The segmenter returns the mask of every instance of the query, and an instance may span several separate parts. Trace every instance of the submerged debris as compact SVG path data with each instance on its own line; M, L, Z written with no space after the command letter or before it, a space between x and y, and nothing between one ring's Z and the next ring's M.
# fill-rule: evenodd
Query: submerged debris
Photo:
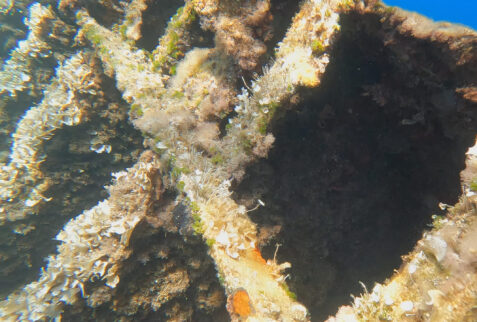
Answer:
M26 39L19 42L0 72L0 96L6 101L30 95L34 98L23 117L10 120L13 140L7 162L0 165L0 223L7 233L19 237L30 233L36 226L28 224L35 213L44 219L48 203L61 199L57 194L48 195L54 181L41 166L53 148L55 135L67 127L88 129L89 140L64 145L82 155L121 159L120 146L113 138L126 136L119 127L113 134L103 123L96 128L94 107L109 106L98 114L114 123L116 118L125 119L118 105L129 105L129 120L143 135L146 149L130 168L112 174L113 182L105 188L106 199L98 196L96 206L88 206L76 217L63 219L66 223L56 236L56 252L48 256L37 280L31 278L0 302L0 317L5 320L40 320L61 318L128 319L286 321L310 321L310 314L286 285L290 263L262 258L257 226L248 216L253 209L232 199L231 185L243 179L246 165L259 158L266 158L275 143L273 122L283 116L286 108L294 108L302 90L322 86L324 73L333 58L331 52L341 29L339 18L345 14L373 14L395 25L398 32L422 39L431 37L448 51L458 67L476 61L475 32L460 28L454 33L438 26L435 33L422 27L413 29L407 13L388 10L378 2L353 0L304 1L273 53L268 49L273 33L273 2L266 0L189 0L177 10L151 52L137 47L143 36L144 17L158 8L148 1L84 3L74 0L61 0L55 9L41 2L32 4L26 25L30 30ZM424 237L406 259L405 267L388 282L355 299L353 307L342 307L335 319L409 319L413 316L435 317L448 319L465 317L462 310L470 310L476 294L471 292L476 284L474 243L476 236L474 199L464 199L449 211L449 219ZM50 78L35 77L35 62L42 58L52 58L57 62L56 75ZM386 95L386 88L375 85L365 88L374 101L382 103L397 98ZM401 125L411 127L425 123L425 114L402 115ZM471 85L465 78L458 91L461 100L474 102ZM113 104L101 89L111 79L111 88L122 96ZM455 94L444 94L442 109L455 109ZM60 194L81 198L74 184ZM77 173L85 173L94 180L95 169L77 169ZM404 146L389 143L388 152L393 154ZM334 117L330 105L323 123ZM450 303L455 306L452 314L441 307ZM213 33L214 43L205 45L209 33ZM449 136L456 135L454 128L445 128ZM460 42L454 34L470 36ZM67 211L69 204L65 204L56 212ZM431 286L424 280L439 280ZM450 274L445 282L443 268ZM265 207L265 202L258 198L258 205ZM1 245L11 245L7 237Z

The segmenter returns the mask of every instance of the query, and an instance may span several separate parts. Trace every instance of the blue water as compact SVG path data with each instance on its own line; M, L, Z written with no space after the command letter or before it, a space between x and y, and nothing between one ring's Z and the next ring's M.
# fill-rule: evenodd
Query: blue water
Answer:
M448 21L454 23L459 23L473 28L477 30L477 0L383 0L387 5L398 6L406 10L415 11L432 19L438 21Z

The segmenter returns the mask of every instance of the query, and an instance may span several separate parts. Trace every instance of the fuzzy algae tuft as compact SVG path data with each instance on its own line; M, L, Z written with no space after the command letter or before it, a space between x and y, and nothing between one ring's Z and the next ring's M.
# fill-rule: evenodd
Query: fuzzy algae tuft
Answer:
M29 34L13 52L0 73L0 95L12 98L20 95L41 80L33 78L32 57L55 53L57 34L41 32L49 26L56 32L64 25L63 47L70 41L75 44L72 52L62 48L55 76L44 82L38 104L28 110L15 127L9 164L2 164L0 175L0 225L8 225L40 212L50 200L42 194L49 188L49 178L44 177L40 165L48 152L48 141L60 128L78 126L86 122L93 102L106 100L99 96L98 75L107 75L129 107L129 121L143 134L146 150L132 167L112 174L114 181L106 189L108 197L68 221L56 237L56 253L49 255L38 279L19 287L0 303L0 317L5 320L41 320L87 314L99 317L110 312L115 319L146 317L140 311L155 312L157 318L187 320L200 316L216 319L226 307L233 321L310 321L310 315L287 285L285 271L291 264L264 259L260 253L257 226L248 216L249 209L232 199L231 184L243 178L245 166L256 159L266 157L275 140L271 130L273 121L283 116L285 106L292 108L300 89L318 87L331 58L330 52L340 32L340 15L344 13L372 11L392 19L397 11L382 11L381 7L358 0L308 0L303 2L266 67L262 67L271 38L272 2L266 0L248 1L189 0L173 15L152 53L137 48L144 14L153 7L149 2L138 0L123 3L122 9L109 0L90 6L75 0L61 0L56 11L37 2L30 7ZM342 307L332 320L401 319L417 312L431 318L469 318L459 312L472 309L476 277L473 267L476 251L470 246L475 238L475 197L469 196L458 204L446 219L440 220L434 231L425 234L412 253L406 257L404 267L390 281L355 299L353 307ZM196 47L206 32L214 33L214 46ZM101 21L95 9L110 13L111 21ZM133 267L148 270L144 276L135 276ZM441 309L441 305L455 305L454 314ZM427 279L439 279L439 285L431 289ZM463 87L462 91L473 100L472 88ZM96 153L110 152L110 147L95 148ZM204 271L214 271L215 277L201 277ZM463 265L452 265L452 259L458 256ZM137 279L139 285L131 288L128 279ZM460 289L453 287L464 281L469 288ZM192 304L180 306L193 293ZM462 270L468 273L465 280L457 279ZM467 184L472 192L476 173ZM196 35L199 24L205 33ZM213 261L213 269L206 268Z

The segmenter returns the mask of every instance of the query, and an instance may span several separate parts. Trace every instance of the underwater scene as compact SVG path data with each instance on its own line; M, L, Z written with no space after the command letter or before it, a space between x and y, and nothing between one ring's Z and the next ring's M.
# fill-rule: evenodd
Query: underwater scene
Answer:
M28 1L0 0L0 305L0 321L249 321L320 321L337 322L370 321L477 321L477 31L465 25L442 22L375 0L52 0Z

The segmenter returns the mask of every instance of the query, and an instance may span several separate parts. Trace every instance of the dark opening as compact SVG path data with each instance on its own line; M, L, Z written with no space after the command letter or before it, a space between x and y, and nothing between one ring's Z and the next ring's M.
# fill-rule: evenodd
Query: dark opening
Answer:
M267 56L265 61L274 56L275 48L279 41L283 40L288 29L291 23L292 19L299 10L301 2L292 0L271 0L270 11L273 17L272 24L272 37L266 43L268 49Z
M8 59L8 55L12 49L16 46L19 40L25 38L27 29L23 21L23 16L20 11L13 10L7 14L2 14L1 20L2 26L0 29L0 57L4 60Z
M137 47L150 51L154 50L159 45L159 40L164 34L169 21L184 4L184 0L168 0L166 1L150 1L146 10L142 13L141 38L136 43ZM205 31L201 29L199 19L196 19L187 30L186 34L188 47L213 47L213 33L209 31Z
M444 50L429 42L396 35L396 47L385 46L382 27L377 16L353 14L341 17L342 32L330 56L330 63L319 88L302 91L300 103L274 122L271 130L277 139L268 157L249 166L243 181L236 186L234 196L238 202L252 208L260 198L267 205L249 213L258 225L262 251L266 258L272 258L277 244L281 245L277 254L278 262L291 262L288 284L310 311L313 321L322 321L336 312L338 307L350 303L350 295L363 292L359 282L364 282L369 288L391 276L401 263L401 256L410 251L430 222L432 214L440 214L439 202L454 204L460 194L459 172L464 168L465 151L475 139L476 117L469 114L469 103L456 96L455 91L466 78L465 73L452 67ZM412 56L404 61L404 54Z
M167 0L165 1L150 1L147 3L148 7L142 14L141 35L143 36L137 41L136 45L141 48L151 51L158 45L159 38L163 35L169 21L179 8L184 5L184 1L180 0Z
M116 0L107 2L99 1L88 1L83 4L89 13L99 24L108 28L119 22L122 16L123 12L122 6L120 2Z

